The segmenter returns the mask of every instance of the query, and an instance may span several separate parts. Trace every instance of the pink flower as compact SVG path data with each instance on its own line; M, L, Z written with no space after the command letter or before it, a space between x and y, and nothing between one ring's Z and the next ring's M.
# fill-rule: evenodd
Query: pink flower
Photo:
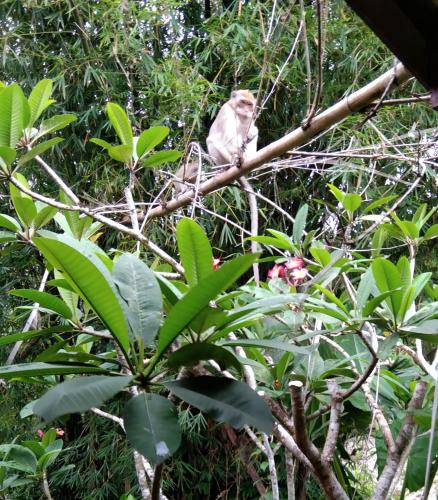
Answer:
M288 259L285 264L285 268L290 271L302 269L305 265L305 262L299 257L294 257L289 259Z
M285 274L285 270L283 265L277 264L275 264L268 272L267 276L271 279L276 278L284 278Z
M304 282L308 274L308 273L307 269L301 268L303 269L296 269L292 271L291 276L293 285L298 285Z
M59 437L60 437L64 436L65 432L62 428L56 428L56 436Z
M220 259L218 258L213 258L213 263L212 265L214 270L217 270L220 266Z
M41 440L43 438L45 433L44 432L42 429L37 429L36 433Z

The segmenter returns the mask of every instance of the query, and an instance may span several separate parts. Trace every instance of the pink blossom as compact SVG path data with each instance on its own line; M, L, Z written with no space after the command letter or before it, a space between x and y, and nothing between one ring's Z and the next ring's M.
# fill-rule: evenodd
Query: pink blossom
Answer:
M285 264L284 263L286 269L290 271L302 269L305 265L305 262L299 257L295 257L288 259Z
M45 433L44 432L42 429L37 429L36 433L41 440L43 438Z
M291 276L293 285L298 285L304 282L308 274L308 273L307 269L301 268L303 269L296 269L292 271Z
M59 437L60 437L64 436L65 432L62 428L56 428L56 436Z
M285 274L285 270L283 265L277 264L276 264L270 269L269 270L267 275L269 279L277 278L284 278Z
M218 258L213 258L213 263L212 265L214 270L217 270L220 266L220 259Z

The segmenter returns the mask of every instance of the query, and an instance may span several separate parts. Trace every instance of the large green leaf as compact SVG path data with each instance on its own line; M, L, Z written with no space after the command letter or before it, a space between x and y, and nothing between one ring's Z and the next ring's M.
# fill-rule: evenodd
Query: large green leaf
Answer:
M176 237L181 261L188 284L192 287L212 272L213 258L211 245L202 227L193 220L188 218L183 218L178 223L176 229Z
M29 449L23 446L15 444L7 444L5 445L0 445L0 454L5 454L6 462L0 462L0 467L4 465L5 466L13 469L18 470L32 474L36 473L37 464L37 460L35 454Z
M20 158L18 162L18 166L21 166L32 159L50 149L55 145L65 140L61 137L57 137L41 143L35 146L30 150L22 156Z
M155 126L157 127L152 127L147 130L143 131L139 137L137 142L136 151L138 158L140 158L151 150L165 139L169 133L170 129L165 126Z
M37 136L38 137L60 130L66 127L71 123L77 120L76 114L68 114L56 115L51 117L43 121Z
M353 212L357 210L360 206L362 202L362 198L359 194L351 193L345 196L343 201L342 203L345 209L349 211L349 212Z
M53 84L52 80L48 79L44 79L39 81L32 90L30 96L29 94L28 102L30 110L30 117L29 126L32 127L35 122L40 116L47 107L54 102L50 97L52 93Z
M188 292L170 311L161 329L160 328L156 357L160 356L178 335L209 302L215 298L221 292L229 287L243 274L250 268L254 261L258 258L258 254L250 254L240 256L224 264L217 270L212 272Z
M12 164L16 157L16 150L7 146L0 146L0 158L2 159L6 166L8 166Z
M438 319L433 319L431 320L427 320L417 325L410 325L404 326L400 329L400 333L410 337L418 338L434 344L438 343Z
M130 145L126 145L122 145L112 146L108 149L108 153L110 157L122 163L128 163L132 158L132 148Z
M98 407L129 385L134 376L114 376L94 375L96 376L79 377L69 380L57 385L48 391L40 398L35 403L33 407L33 413L42 417L45 421L49 422L58 417L72 413L81 413L86 411L93 407Z
M129 350L129 339L128 328L113 280L106 267L96 255L91 252L88 246L80 244L73 239L65 235L52 235L58 239L36 237L34 243L44 256L54 267L63 272L64 277L78 294L88 303L115 338L125 352Z
M154 340L162 319L162 310L163 306L160 288L153 272L139 259L131 254L123 254L116 262L113 269L112 274L115 283L122 298L126 302L125 311L133 338L140 337L143 339L145 345L150 346Z
M28 125L30 116L30 110L27 100L18 84L14 83L3 89L0 93L0 146L6 146L14 148L21 137L22 137L24 128Z
M192 366L203 360L208 360L213 359L219 364L222 369L227 369L230 365L240 371L241 365L235 356L228 350L216 345L204 342L196 342L184 346L171 354L168 359L168 367L177 368L181 366Z
M5 243L15 241L17 240L16 235L17 234L7 231L0 231L0 243Z
M24 193L11 183L10 182L9 186L12 202L14 206L16 212L22 222L25 226L29 227L32 223L37 214L37 212L35 204L30 196ZM28 189L31 189L25 178L22 174L15 172L14 177L18 182L19 184Z
M309 205L305 204L301 206L297 213L293 227L293 235L294 243L300 244L306 223L307 216L308 212L308 206Z
M150 393L146 394L141 394L133 398L126 404L123 416L126 433L129 440L135 449L149 460L153 464L159 464L174 453L179 448L181 440L181 435L176 408L171 401L159 395Z
M24 340L25 341L31 338L42 336L46 336L68 332L75 331L76 328L69 325L63 325L40 330L32 330L25 332L21 332L9 334L0 337L0 346L9 344L14 343L18 341Z
M218 421L226 422L238 429L246 425L253 426L262 432L270 433L273 425L273 418L267 404L245 383L227 378L203 376L194 378L188 378L170 382L164 384L167 388L182 400L203 411Z
M386 259L382 258L378 258L371 265L375 281L378 288L381 293L384 293L388 291L394 291L385 299L388 304L393 314L394 318L396 318L400 307L403 295L403 290L398 290L402 285L401 277L397 268L395 265Z
M230 340L222 341L220 345L231 346L254 347L259 348L272 349L299 354L307 355L312 353L315 349L315 346L300 346L280 341L273 339L239 339L235 340Z
M20 225L16 219L8 215L4 214L0 214L0 226L15 232L20 232L22 229Z
M174 162L179 159L182 155L182 153L178 151L172 150L167 150L165 151L160 151L153 154L145 159L142 163L142 167L156 167L163 164L167 163Z
M27 378L31 377L52 375L71 374L83 374L87 373L106 374L109 372L108 371L98 367L84 364L79 365L75 364L55 364L39 362L29 363L10 365L0 367L0 378L6 379L21 378Z
M42 308L48 309L68 319L71 319L71 311L69 307L65 304L63 300L46 292L39 291L30 289L22 289L18 290L13 290L8 293L13 295L31 300L34 302L39 303Z
M108 103L106 107L106 111L111 122L116 132L122 143L131 147L131 155L132 157L133 139L132 130L130 122L126 113L122 107L114 103Z

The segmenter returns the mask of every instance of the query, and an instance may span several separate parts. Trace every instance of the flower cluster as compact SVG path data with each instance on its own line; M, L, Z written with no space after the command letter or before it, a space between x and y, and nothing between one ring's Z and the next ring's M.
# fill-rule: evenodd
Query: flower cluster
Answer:
M56 433L56 437L60 437L64 436L65 432L62 428L57 428L55 429ZM37 436L41 439L44 437L45 433L43 430L39 428L36 432Z
M267 275L269 279L277 278L281 279L290 285L296 286L302 284L305 280L308 275L308 271L305 267L305 262L299 257L294 257L289 259L283 264L276 264L269 270Z

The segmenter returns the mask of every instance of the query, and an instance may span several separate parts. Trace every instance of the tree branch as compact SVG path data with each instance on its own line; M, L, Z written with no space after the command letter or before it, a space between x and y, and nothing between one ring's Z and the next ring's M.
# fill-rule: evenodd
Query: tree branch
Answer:
M351 114L364 108L376 99L387 88L388 84L395 75L395 80L391 86L393 88L399 86L408 80L411 76L402 64L398 65L357 91L343 99L323 112L314 117L309 127L305 131L301 127L288 134L258 151L254 157L247 161L240 167L235 166L202 183L199 187L199 193L204 196L232 183L240 177L249 173L256 168L278 156L284 154L290 149L294 149L308 141L320 132L340 122ZM165 215L192 202L195 193L191 189L176 199L172 199L164 206L157 207L148 212L151 218Z

